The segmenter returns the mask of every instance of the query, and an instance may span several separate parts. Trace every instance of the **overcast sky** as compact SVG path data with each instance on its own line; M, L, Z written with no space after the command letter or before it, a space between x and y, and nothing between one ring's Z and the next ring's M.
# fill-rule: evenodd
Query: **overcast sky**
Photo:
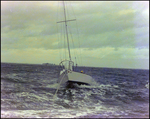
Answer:
M144 2L142 1L129 1L125 2L111 1L75 1L69 2L69 0L66 4L67 15L67 19L76 19L76 21L68 22L71 26L67 29L72 33L68 35L75 38L69 42L73 41L75 45L70 45L71 49L72 60L75 60L75 55L77 55L76 60L79 65L86 66L101 67L124 68L149 69L149 1ZM62 7L62 3L55 1L56 2L48 1L37 1L33 2L29 1L24 2L14 1L1 1L1 62L26 63L34 64L51 63L59 64L64 55L62 51L64 51L61 44L62 44L60 27L63 27L63 23L55 23L64 19L62 19L63 12ZM78 29L77 31L75 27Z

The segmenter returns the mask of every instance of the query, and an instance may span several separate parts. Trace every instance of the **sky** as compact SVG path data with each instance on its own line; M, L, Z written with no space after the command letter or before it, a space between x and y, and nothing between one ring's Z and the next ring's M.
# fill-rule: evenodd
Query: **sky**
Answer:
M70 47L72 60L76 63L81 66L100 67L118 68L139 69L149 69L149 1L82 1L65 1L67 20L76 19L76 21L72 21L68 22L68 30ZM59 29L64 27L64 23L56 23L59 21L63 21L64 19L62 5L62 3L57 1L1 1L1 62L18 63L36 64L49 63L59 64L61 60L65 59L65 55L68 56L68 51L62 46L67 46L63 39L67 37L61 35L65 32Z

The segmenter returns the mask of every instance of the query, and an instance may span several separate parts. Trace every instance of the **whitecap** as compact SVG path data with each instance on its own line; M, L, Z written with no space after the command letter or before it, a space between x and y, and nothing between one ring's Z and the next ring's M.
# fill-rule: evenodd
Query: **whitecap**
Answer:
M149 89L149 84L148 82L145 86L145 87Z

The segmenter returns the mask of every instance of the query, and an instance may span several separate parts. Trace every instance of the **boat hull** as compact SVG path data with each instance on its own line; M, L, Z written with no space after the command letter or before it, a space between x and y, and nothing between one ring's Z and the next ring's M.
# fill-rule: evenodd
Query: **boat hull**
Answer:
M68 81L68 76L66 72L67 71L61 71L60 74L59 79L58 77L57 83L64 84Z
M66 72L61 73L58 81L59 83L64 84L67 82L71 83L84 84L88 85L92 84L93 80L94 79L90 76L82 73L72 71L68 71L66 75Z
M90 76L82 73L71 71L73 72L68 73L68 81L71 82L75 82L83 84L90 84L88 85L92 84L93 80L94 79Z

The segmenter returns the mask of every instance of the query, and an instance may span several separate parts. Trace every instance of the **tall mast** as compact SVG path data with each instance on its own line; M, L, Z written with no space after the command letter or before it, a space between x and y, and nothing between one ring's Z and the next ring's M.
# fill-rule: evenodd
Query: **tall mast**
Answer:
M69 44L68 31L67 26L67 22L71 21L75 21L77 19L67 20L66 21L66 17L65 4L63 0L64 13L65 20L63 21L56 22L58 23L65 22L65 26L67 39L68 48L69 56L70 61L71 59L71 57Z
M71 59L70 49L69 45L68 32L67 25L66 16L65 5L63 0L64 11L65 23L66 32L67 40L68 47L69 57L70 61Z

